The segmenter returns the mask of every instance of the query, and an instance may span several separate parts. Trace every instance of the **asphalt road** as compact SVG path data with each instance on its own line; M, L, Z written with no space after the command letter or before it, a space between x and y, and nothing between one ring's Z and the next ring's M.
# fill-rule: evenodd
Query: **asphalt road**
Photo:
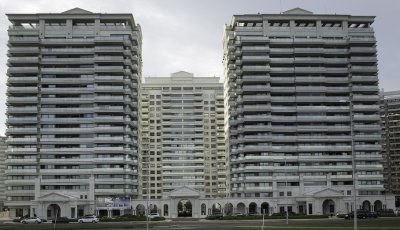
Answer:
M261 230L262 220L222 220L186 219L176 219L166 221L152 222L150 226L150 230L181 230L185 229L204 230ZM336 219L313 219L289 220L289 225L286 225L285 219L273 220L269 219L265 221L265 230L284 230L294 229L311 230L352 229L352 220ZM72 223L68 224L61 224L57 225L56 229L63 230L70 230L74 229L85 230L93 229L100 230L110 229L115 230L125 230L129 229L140 230L145 230L146 228L145 222L117 222L109 223L87 224ZM379 218L373 219L359 220L359 229L375 230L380 229L391 230L400 229L400 218ZM0 225L0 230L32 230L53 229L53 225L50 223L46 223L35 225L25 225L18 223L4 223Z

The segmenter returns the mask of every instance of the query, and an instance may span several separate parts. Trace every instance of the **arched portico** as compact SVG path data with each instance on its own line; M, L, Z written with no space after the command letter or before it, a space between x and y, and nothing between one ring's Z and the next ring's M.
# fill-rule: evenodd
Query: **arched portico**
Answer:
M249 214L256 214L258 213L257 208L257 204L255 202L251 202L249 205Z
M224 207L224 215L231 216L233 213L233 205L230 203L226 203Z
M50 219L55 219L56 217L60 217L62 215L60 206L57 204L49 204L47 208L47 218Z
M322 205L323 213L325 215L331 215L335 214L335 202L331 199L328 199L324 200L324 201Z
M145 214L145 206L142 204L138 204L136 207L136 215L140 216L144 216Z
M267 215L269 215L269 204L267 202L263 202L261 205L261 213Z
M192 217L192 203L189 201L191 200L183 199L179 201L177 207L178 213L178 217Z
M383 209L383 206L381 201L380 200L376 200L374 203L374 211L379 211Z
M237 212L242 214L246 214L246 207L244 203L241 202L237 204Z
M362 209L366 211L371 211L371 205L370 201L366 200L364 201L363 201L362 205Z

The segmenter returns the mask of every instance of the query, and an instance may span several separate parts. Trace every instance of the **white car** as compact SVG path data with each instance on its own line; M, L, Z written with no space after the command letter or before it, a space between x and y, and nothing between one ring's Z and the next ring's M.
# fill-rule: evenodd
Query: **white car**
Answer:
M25 218L20 221L21 223L26 224L38 224L42 223L42 220L40 218L34 217L27 217L29 218Z
M79 219L78 222L81 223L98 223L99 221L99 219L94 215L85 215L85 216Z
M147 216L151 219L152 219L156 217L160 217L161 216L157 213L151 213Z

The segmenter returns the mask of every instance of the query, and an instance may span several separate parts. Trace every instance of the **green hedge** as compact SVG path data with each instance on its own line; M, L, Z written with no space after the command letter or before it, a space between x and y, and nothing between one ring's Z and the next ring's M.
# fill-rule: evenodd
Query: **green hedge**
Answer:
M206 217L206 219L211 220L246 220L257 219L261 219L263 218L262 215L252 215L248 216L226 216L220 217L210 216ZM318 219L327 218L330 216L326 215L316 215L290 214L289 217L289 219ZM284 219L286 218L285 214L275 213L270 216L264 216L264 219Z
M117 216L112 218L106 217L101 217L100 220L102 222L115 222L132 221L146 221L146 216L140 216L127 215L123 216ZM161 221L166 219L163 217L154 217L156 218L152 218L151 221Z

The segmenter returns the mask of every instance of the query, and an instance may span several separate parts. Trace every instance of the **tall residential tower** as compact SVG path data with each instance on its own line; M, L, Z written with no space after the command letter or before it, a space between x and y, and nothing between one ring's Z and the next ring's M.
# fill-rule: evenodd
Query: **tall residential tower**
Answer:
M164 77L147 77L142 85L141 94L141 122L140 169L142 198L146 198L149 190L152 198L165 198L174 190L185 186L196 190L204 197L225 197L225 163L224 124L223 94L222 83L219 83L219 78L213 77L194 77L192 73L182 72L172 73L170 78ZM150 190L148 187L150 182Z
M382 101L381 106L383 129L382 135L383 143L383 152L385 167L384 175L385 181L385 187L389 192L394 194L397 198L397 202L400 202L400 137L399 133L400 129L400 91L393 91L389 92L382 92L381 95Z
M111 197L137 197L137 133L138 89L141 77L141 31L131 14L99 14L76 8L62 13L42 14L7 14L11 25L8 31L9 36L8 49L7 131L8 139L6 180L7 188L6 194L7 198L6 205L11 208L11 216L34 215L44 218L51 218L56 215L74 218L89 213L96 213L95 204Z
M228 125L230 174L229 186L231 197L254 197L278 199L278 210L284 210L286 205L290 211L312 214L321 209L321 213L330 214L338 210L352 210L352 194L357 192L358 208L377 210L385 207L387 201L384 197L382 160L380 138L379 98L377 71L376 42L372 25L375 17L367 16L333 15L318 15L302 9L296 8L280 14L250 14L233 16L231 24L225 27L224 43L225 81L225 103L229 121ZM356 181L356 192L353 187L353 175ZM356 176L351 172L355 166Z

